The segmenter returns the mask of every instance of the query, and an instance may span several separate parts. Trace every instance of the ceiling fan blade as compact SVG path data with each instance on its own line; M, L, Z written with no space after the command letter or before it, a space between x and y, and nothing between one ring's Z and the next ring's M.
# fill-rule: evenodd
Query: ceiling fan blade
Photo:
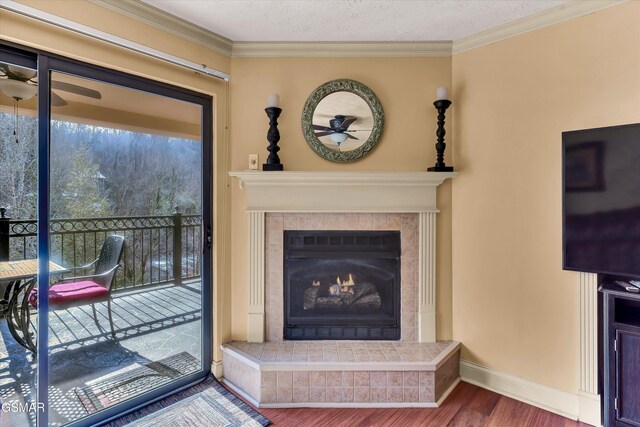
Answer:
M349 134L346 134L349 139L353 139L358 140L360 139L356 137Z
M358 119L354 117L352 117L344 120L340 125L339 130L343 131L347 130L350 125L355 121Z
M9 64L3 62L0 66L0 70L4 76L10 79L14 80L23 81L27 81L33 78L37 75L37 71L31 69Z
M7 75L13 75L15 79L22 80L28 80L37 76L37 70L33 69L10 64L8 64L6 68L8 72L7 71Z
M57 106L55 107L64 106L68 104L63 98L56 94L52 92L51 92L50 96L51 98L51 102L52 106Z
M312 124L313 129L318 130L328 131L333 130L332 128L325 126L318 125Z
M327 131L323 132L315 133L316 138L317 137L320 137L330 135L336 132L334 131Z
M83 96L95 99L102 99L101 93L95 90L73 84L59 81L52 81L51 84L53 89L59 90L72 93Z

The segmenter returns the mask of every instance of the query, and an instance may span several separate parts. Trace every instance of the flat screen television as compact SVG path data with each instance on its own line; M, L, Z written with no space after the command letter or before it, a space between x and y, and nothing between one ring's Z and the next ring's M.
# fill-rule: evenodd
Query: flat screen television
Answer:
M563 166L563 269L636 278L640 277L640 124L618 126L566 132L562 133Z

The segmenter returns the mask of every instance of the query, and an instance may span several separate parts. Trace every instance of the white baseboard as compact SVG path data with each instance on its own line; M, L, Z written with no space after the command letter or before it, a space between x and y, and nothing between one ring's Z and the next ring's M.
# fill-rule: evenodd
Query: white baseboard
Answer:
M215 377L219 380L223 377L223 365L222 361L213 361L211 367L211 371Z
M599 399L597 395L583 394L573 394L543 385L506 373L502 372L465 360L460 360L460 373L462 380L475 385L540 408L574 420L578 420L593 425L600 425L600 412Z
M601 426L601 416L600 395L582 392L578 394L579 402L579 420L585 423L595 426Z

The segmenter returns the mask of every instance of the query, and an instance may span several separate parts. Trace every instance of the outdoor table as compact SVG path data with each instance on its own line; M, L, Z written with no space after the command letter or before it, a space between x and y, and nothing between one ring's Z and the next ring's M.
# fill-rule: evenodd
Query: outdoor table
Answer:
M29 260L11 261L0 262L0 282L8 282L7 290L5 293L5 299L8 299L8 305L5 311L9 330L14 339L21 345L32 352L35 356L37 352L37 347L34 341L35 334L29 330L31 325L30 318L31 311L30 310L29 295L37 283L38 265L38 260L34 259ZM59 274L69 271L56 263L49 261L49 268L50 274Z

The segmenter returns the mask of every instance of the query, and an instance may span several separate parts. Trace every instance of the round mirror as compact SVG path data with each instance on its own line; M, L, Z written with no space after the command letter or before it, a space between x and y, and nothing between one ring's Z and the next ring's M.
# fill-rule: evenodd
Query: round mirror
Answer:
M364 85L353 80L341 79L326 83L317 88L309 97L303 109L302 122L302 128L306 141L315 152L325 159L336 162L349 162L357 160L367 155L377 144L383 129L384 115L382 107L378 99L372 91Z

